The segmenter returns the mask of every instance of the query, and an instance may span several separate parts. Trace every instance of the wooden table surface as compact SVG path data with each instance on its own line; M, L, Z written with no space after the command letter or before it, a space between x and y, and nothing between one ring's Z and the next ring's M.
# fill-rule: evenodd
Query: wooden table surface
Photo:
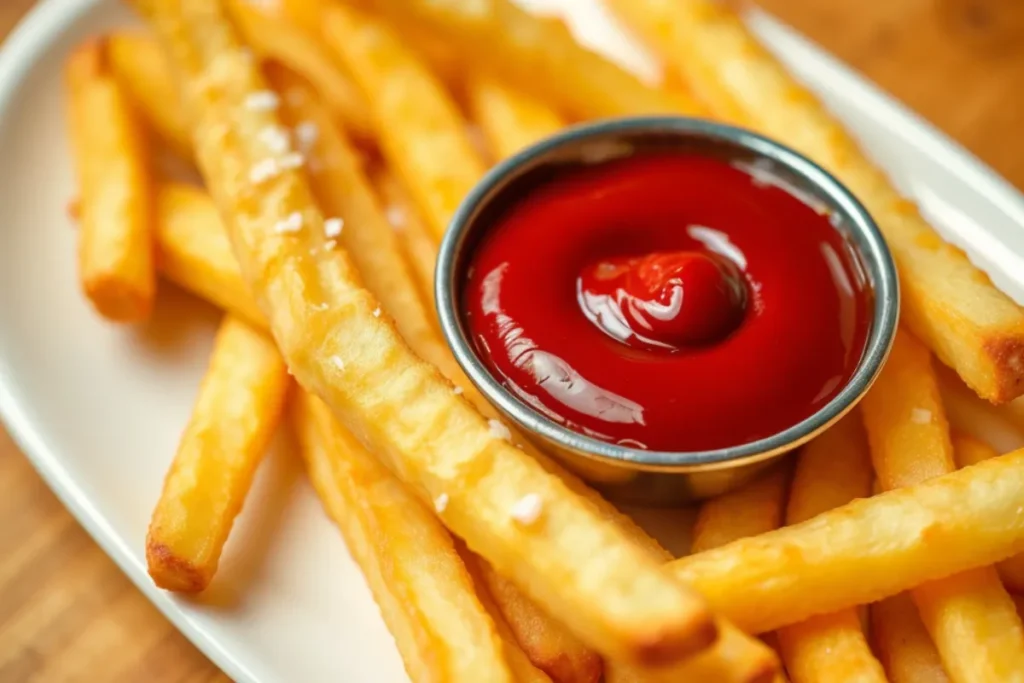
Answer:
M0 426L0 682L43 681L206 682L226 678L180 635L139 593L61 506ZM854 0L761 0L763 6L858 69L956 139L1016 185L1024 189L1024 4L1015 0L891 0L885 3ZM4 36L35 0L0 0L0 36Z

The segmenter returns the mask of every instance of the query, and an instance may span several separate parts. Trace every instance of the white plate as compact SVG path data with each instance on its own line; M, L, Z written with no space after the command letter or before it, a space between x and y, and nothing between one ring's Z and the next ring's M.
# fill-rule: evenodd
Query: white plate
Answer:
M226 550L223 568L212 590L200 601L179 599L154 589L146 576L142 551L147 521L206 363L217 312L166 287L154 321L133 331L104 324L87 306L76 285L73 229L64 208L74 192L62 111L61 64L69 49L85 36L132 21L115 0L48 0L39 6L4 46L0 59L0 335L0 412L17 441L70 510L160 610L236 681L331 681L389 683L407 680L396 651L359 572L292 461L279 449L261 470L256 487ZM779 55L835 108L907 190L915 195L946 236L964 247L1011 295L1024 302L1024 201L1005 181L877 90L766 16L751 17L754 27ZM649 75L654 66L590 0L530 0L537 9L567 10L580 37ZM1020 434L1000 429L998 447L1019 446Z

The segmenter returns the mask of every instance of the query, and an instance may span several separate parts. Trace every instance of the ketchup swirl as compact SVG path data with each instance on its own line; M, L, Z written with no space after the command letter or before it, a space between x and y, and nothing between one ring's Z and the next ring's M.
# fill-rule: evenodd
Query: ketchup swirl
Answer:
M708 158L664 154L643 156L571 169L520 197L497 220L473 254L464 300L465 318L478 353L491 372L528 405L571 429L614 443L666 451L691 451L738 445L774 434L808 417L838 393L854 372L866 345L870 291L846 244L823 210L762 174Z

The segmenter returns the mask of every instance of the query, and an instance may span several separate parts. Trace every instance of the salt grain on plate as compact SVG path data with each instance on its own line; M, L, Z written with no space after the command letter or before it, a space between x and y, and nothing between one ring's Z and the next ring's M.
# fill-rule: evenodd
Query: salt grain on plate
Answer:
M253 92L246 98L244 104L245 108L254 111L275 111L279 106L280 102L276 93L269 90Z
M541 497L538 494L532 493L524 496L513 505L510 511L510 515L513 519L521 524L526 525L532 524L538 520L542 512L543 504Z
M434 502L434 506L437 513L443 513L446 509L448 505L449 501L449 497L447 493L442 493L435 498Z
M911 422L918 424L927 424L931 422L932 418L932 414L928 409L914 408L911 414Z
M282 220L277 222L274 227L274 231L279 234L287 234L296 233L302 230L304 220L301 212L294 212Z
M495 419L491 419L488 421L490 433L496 438L502 439L506 441L511 441L511 432L503 423Z
M340 218L329 218L324 223L324 229L325 235L329 238L336 238L341 234L344 226L344 221Z

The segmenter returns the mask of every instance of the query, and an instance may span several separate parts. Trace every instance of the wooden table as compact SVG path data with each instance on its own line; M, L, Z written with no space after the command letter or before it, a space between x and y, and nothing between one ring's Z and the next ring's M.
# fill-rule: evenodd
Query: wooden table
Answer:
M224 680L223 676L152 607L69 516L0 427L0 681L193 682ZM894 0L885 3L854 0L761 0L768 9L857 68L970 149L1018 187L1024 186L1024 3L1007 0ZM0 36L4 35L35 0L0 0Z

